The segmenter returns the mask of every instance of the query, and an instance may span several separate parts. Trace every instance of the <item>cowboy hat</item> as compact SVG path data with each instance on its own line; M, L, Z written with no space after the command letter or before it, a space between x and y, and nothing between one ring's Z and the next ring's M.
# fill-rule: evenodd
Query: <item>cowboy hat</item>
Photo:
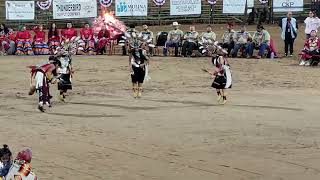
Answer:
M179 26L180 24L179 23L175 21L175 22L172 23L172 26Z

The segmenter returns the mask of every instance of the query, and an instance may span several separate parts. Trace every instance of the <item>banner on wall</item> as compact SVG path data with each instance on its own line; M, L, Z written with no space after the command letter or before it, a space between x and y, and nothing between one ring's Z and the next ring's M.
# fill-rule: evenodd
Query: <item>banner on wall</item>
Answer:
M34 20L35 16L35 5L34 1L6 1L5 5L6 9L6 19L9 20Z
M118 16L147 16L148 8L148 0L116 0L115 3L115 15Z
M297 11L303 11L303 0L276 0L276 1L274 0L273 3L273 11L276 12L280 12Z
M230 14L244 14L245 8L246 0L223 0L223 13ZM254 0L247 0L248 12L248 13L251 12L251 9L254 5Z
M97 15L97 2L92 0L53 0L53 19L64 19L77 18L81 18L96 17Z
M192 15L201 14L201 0L170 0L170 15Z

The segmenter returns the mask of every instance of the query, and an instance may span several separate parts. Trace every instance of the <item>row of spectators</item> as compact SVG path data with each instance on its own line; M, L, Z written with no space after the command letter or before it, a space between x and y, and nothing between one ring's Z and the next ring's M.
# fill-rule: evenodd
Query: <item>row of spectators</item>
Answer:
M105 47L108 43L109 36L109 32L106 28L102 28L100 31L95 33L88 23L83 26L78 33L77 29L73 28L71 23L67 23L66 28L59 30L57 29L56 24L52 23L47 34L42 25L35 26L32 30L28 30L26 26L20 26L17 32L13 31L11 28L7 28L4 24L0 24L0 53L3 55L44 55L53 54L55 50L65 42L69 41L73 38L80 36L78 43L77 49L74 50L74 54L88 54L90 55L98 53L102 53L105 51ZM34 36L30 35L34 33Z

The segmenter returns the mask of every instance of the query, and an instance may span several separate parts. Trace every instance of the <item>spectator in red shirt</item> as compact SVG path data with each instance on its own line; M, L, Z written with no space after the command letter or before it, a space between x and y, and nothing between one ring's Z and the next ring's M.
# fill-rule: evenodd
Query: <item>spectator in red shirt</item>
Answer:
M16 53L18 55L33 55L32 46L31 34L30 33L27 29L26 26L22 26L22 28L17 32L16 37L17 50Z
M84 27L80 30L81 40L80 38L79 43L78 51L77 53L81 55L85 55L86 54L91 55L95 54L94 49L94 48L93 30L88 23L86 23Z
M106 28L105 26L102 26L102 29L99 31L98 36L98 40L96 48L97 53L100 54L104 54L102 53L106 52L107 46L109 44L110 38L110 33Z
M8 28L9 31L7 35L6 42L7 40L7 45L5 47L5 53L8 55L14 55L16 50L16 33L12 30L14 29Z
M63 45L71 40L75 39L76 38L78 34L76 29L72 27L72 23L67 23L67 27L61 31L61 36L62 40L61 44ZM72 55L75 55L77 52L77 47L72 47L71 52Z
M5 47L9 46L8 45L7 39L7 35L9 31L7 27L6 28L4 24L0 24L0 55L4 55L6 54L5 49Z
M60 41L61 40L58 29L57 28L55 23L54 23L52 24L51 24L48 35L48 43L50 52L52 55L61 44Z
M43 25L39 25L39 26L34 27L34 29L33 29L35 34L34 37L34 54L37 55L48 55L49 53L49 49L47 44L45 40L46 36L46 34L43 29Z

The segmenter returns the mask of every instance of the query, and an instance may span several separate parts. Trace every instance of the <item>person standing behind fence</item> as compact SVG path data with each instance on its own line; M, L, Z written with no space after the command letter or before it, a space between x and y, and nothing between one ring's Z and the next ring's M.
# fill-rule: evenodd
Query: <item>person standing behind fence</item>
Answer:
M290 57L292 57L293 53L293 47L295 39L297 36L298 25L296 19L292 17L292 12L288 12L286 18L282 18L282 19L279 25L280 26L282 31L281 33L281 37L284 41L285 45L285 56L288 56L288 53L290 47Z
M228 23L227 26L227 32L226 30L222 37L222 43L218 44L223 47L221 48L227 49L228 55L229 57L231 52L234 47L233 34L234 36L235 31L233 29L233 25L232 23Z
M174 47L175 49L175 57L178 57L179 49L179 47L181 43L183 35L183 31L182 31L178 28L179 26L178 22L173 22L172 26L173 26L174 29L169 32L166 43L165 44L163 51L163 55L166 56L167 56L167 53L168 47Z
M35 34L34 37L34 54L37 55L48 55L49 53L49 49L47 44L45 40L46 34L43 29L43 25L35 26L33 30Z
M184 41L182 49L182 56L186 57L190 57L195 49L196 49L198 40L199 34L196 30L195 32L195 26L190 26L190 31L186 32L184 36L185 41Z
M27 29L26 26L23 26L19 29L21 30L17 32L16 38L17 50L16 54L19 55L33 55L32 46L31 34L30 33Z
M309 13L309 17L306 18L304 22L305 24L305 29L306 39L309 39L310 37L311 31L315 30L317 33L317 31L320 26L320 19L317 17L316 16L315 11L310 11Z
M55 23L52 23L49 30L48 35L48 42L50 53L53 54L60 45L60 40L61 40L58 29L57 28Z

